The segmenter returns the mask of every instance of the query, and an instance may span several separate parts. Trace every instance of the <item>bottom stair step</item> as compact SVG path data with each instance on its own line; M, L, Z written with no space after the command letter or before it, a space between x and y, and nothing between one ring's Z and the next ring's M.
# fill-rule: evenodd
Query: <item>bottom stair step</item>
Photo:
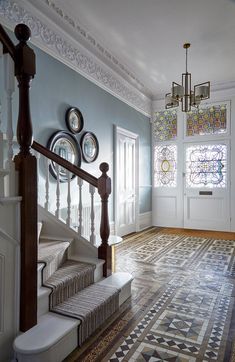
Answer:
M82 322L79 326L78 341L79 346L98 328L114 313L118 310L119 306L119 295L120 289L110 285L102 285L99 283L90 286L84 289L76 294L72 297L68 298L65 302L59 304L52 309L53 312L63 315L71 317L76 318Z
M131 294L131 284L133 277L128 273L114 273L114 274L98 283L92 285L86 288L67 300L54 308L59 313L68 315L66 316L50 312L40 317L37 325L26 332L18 336L14 342L14 348L18 362L61 362L80 344L108 319Z
M14 344L14 349L16 353L18 362L60 362L77 347L77 331L80 321L78 320L57 315L53 313L47 313L40 318L37 325L15 339Z

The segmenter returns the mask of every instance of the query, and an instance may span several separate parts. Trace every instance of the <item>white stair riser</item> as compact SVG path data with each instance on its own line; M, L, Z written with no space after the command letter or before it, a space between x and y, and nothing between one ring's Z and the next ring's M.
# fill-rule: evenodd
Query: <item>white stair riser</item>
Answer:
M39 289L42 285L42 270L44 266L41 262L40 264L39 262L37 272L38 287Z
M44 314L46 314L49 310L49 295L51 291L48 289L46 292L38 296L38 310L37 314L38 318Z
M33 354L29 354L19 353L19 352L15 355L17 355L18 362L60 362L64 360L77 346L77 325L75 328L54 345L46 351L40 352L42 353Z
M95 283L103 279L103 264L98 264L100 265L97 265L95 270L94 273L94 281Z
M131 287L132 279L131 281L127 283L123 288L122 286L121 292L119 294L119 307L129 298L131 297Z

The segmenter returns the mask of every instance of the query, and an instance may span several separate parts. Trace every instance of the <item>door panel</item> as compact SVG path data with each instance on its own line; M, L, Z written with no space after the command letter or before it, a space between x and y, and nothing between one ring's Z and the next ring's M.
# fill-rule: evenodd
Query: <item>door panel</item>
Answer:
M229 148L227 142L219 143L210 143L185 144L185 172L184 195L184 227L189 228L211 230L217 230L230 231L230 188L227 165L228 163L228 152Z
M178 161L178 155L181 148L170 142L169 144L155 145L154 154L154 175L153 179L154 184L153 191L153 225L161 226L183 227L182 218L183 206L182 185L182 181L179 176L181 169L181 165Z
M136 162L137 162L136 151L137 135L132 134L129 132L119 128L117 128L116 137L116 175L116 230L117 234L121 236L136 231L137 217L137 193L136 189L138 184L136 168L137 167Z

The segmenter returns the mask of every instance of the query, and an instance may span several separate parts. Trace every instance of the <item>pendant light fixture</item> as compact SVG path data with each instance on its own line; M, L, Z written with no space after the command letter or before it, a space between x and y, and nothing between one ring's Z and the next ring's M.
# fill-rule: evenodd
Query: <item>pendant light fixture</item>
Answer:
M188 52L188 48L190 47L190 43L186 43L182 46L186 51L186 71L182 75L182 85L175 82L172 83L171 93L167 93L165 96L165 108L167 109L179 106L179 102L181 102L182 106L181 108L183 112L187 112L191 110L191 107L199 107L201 101L210 98L210 81L203 83L195 85L194 86L192 91L191 84L191 73L188 72L188 58L187 60Z

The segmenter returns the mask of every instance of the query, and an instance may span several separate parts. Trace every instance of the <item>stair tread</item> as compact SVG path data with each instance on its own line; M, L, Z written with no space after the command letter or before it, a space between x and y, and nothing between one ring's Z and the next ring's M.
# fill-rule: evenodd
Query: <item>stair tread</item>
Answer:
M45 242L40 242L38 246L38 263L44 263L45 266L42 271L42 278L43 284L61 265L66 259L66 252L70 244L69 242L57 241L47 241Z
M18 352L27 354L34 353L34 354L39 353L48 349L51 347L61 339L73 329L77 327L80 323L80 320L70 318L53 313L49 312L38 319L38 324L26 332L20 335L15 339L14 344L14 349Z
M50 296L50 308L52 308L57 304L61 303L81 290L87 287L94 282L94 271L96 266L92 264L83 263L76 261L68 260L60 266L46 281L43 285L49 288L51 288L52 292Z
M132 275L130 273L126 272L118 272L114 273L110 276L104 279L97 284L105 285L109 285L114 286L118 288L122 288L129 283L134 279Z
M44 262L48 260L49 259L54 259L56 254L66 250L69 247L70 243L65 241L43 241L39 243L38 248L38 262Z
M56 313L74 318L77 318L82 321L81 326L79 333L79 345L81 345L97 328L103 324L105 320L111 316L119 307L119 295L120 289L109 285L103 285L96 283L84 289L53 308L52 311Z

